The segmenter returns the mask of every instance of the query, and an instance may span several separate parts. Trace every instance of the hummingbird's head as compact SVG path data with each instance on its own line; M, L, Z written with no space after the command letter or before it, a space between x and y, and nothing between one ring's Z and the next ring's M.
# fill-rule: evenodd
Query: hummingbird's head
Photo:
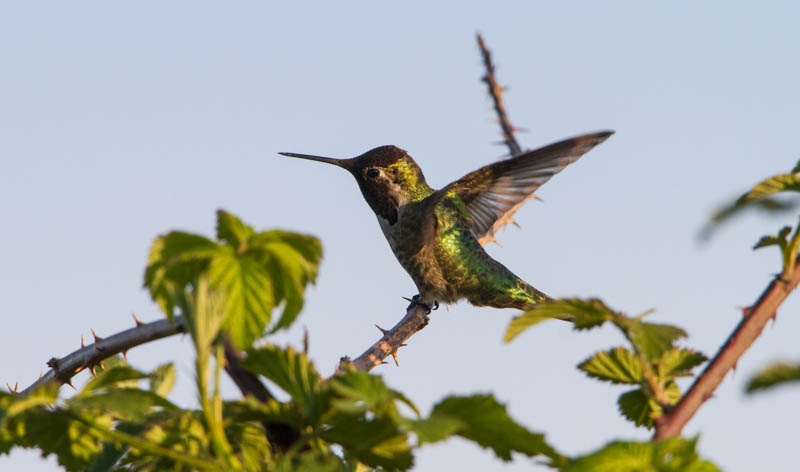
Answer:
M420 168L407 152L395 146L389 145L375 148L359 156L349 159L337 159L310 155L280 152L281 155L328 163L341 167L349 171L355 178L365 199L375 213L393 225L397 220L397 209L410 202L421 200L432 193Z

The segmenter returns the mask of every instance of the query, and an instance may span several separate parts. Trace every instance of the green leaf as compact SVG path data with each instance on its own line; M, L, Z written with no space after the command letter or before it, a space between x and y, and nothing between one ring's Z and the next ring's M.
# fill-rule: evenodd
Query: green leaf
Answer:
M655 363L667 351L673 348L674 343L677 339L688 336L683 329L673 325L652 323L626 318L620 318L614 322L626 335L637 351L645 355L648 360Z
M616 441L608 444L598 451L571 461L563 468L561 472L719 472L720 470L713 464L700 458L696 451L696 439L673 438L655 443L651 442Z
M247 249L248 240L253 236L254 232L253 228L245 224L236 216L221 209L217 210L217 238L221 241L227 242L231 246L238 252L241 253Z
M285 302L283 311L277 323L271 328L272 332L289 327L296 318L303 306L303 296L307 284L315 282L322 255L322 246L318 239L311 236L276 230L256 234L251 240L249 254L259 258L271 272L275 286L275 303Z
M150 390L163 397L167 397L174 387L176 376L174 365L171 361L170 362L159 365L153 372L150 379Z
M298 409L296 404L288 402L284 403L273 400L263 403L250 396L246 396L245 399L235 402L225 402L223 408L224 418L232 422L236 422L259 421L263 423L279 423L299 427L303 425L303 415Z
M270 276L262 265L252 258L247 256L239 257L227 246L213 258L208 271L211 288L223 294L223 299L225 318L222 326L231 336L234 343L241 349L247 349L253 341L262 335L269 320L274 301Z
M149 289L152 298L162 309L170 320L175 313L175 292L183 288L206 270L211 259L219 251L219 246L214 242L202 236L181 232L172 232L155 239L151 247L144 279L144 286Z
M791 232L791 227L785 225L779 232L777 236L770 236L772 235L762 236L761 239L753 246L753 250L772 245L776 245L783 249L788 244L787 239L788 234Z
M321 437L327 441L341 444L346 454L353 455L360 461L372 467L381 467L391 470L405 470L411 467L413 460L410 451L410 446L407 442L407 436L399 430L395 422L385 418L369 419L358 417L339 417L331 428L321 433Z
M754 376L749 381L746 387L746 393L753 393L771 388L783 384L800 381L800 363L791 364L791 363L780 362L769 365L762 369Z
M580 330L593 328L601 325L606 321L610 320L618 314L609 308L599 299L583 299L571 298L569 299L551 299L538 304L532 309L513 319L507 328L504 337L504 342L509 342L532 325L548 319L570 317L574 324L574 329Z
M126 421L140 421L158 409L177 409L175 405L153 392L134 388L121 388L93 395L77 397L71 400L66 404L70 407L99 413L112 415L115 419Z
M305 354L299 353L292 348L280 349L274 346L268 346L250 352L241 365L250 371L264 376L289 394L307 418L313 421L318 419L323 410L325 400L322 395L321 378L316 370Z
M342 463L341 459L330 453L324 454L315 451L311 451L299 455L285 454L273 472L365 472L363 468L354 469L348 468Z
M663 379L685 376L690 376L693 368L707 361L707 357L701 353L690 349L674 348L665 352L658 361L657 370L658 376Z
M751 202L779 192L790 191L796 192L800 191L800 176L791 173L777 175L766 179L756 184L751 190L740 196L736 203L738 205L743 205Z
M331 378L329 382L331 389L337 398L333 400L333 406L339 410L351 413L361 412L366 408L378 415L389 415L397 418L396 400L404 402L419 416L419 411L416 406L399 393L391 389L385 384L380 376L353 370Z
M704 237L708 237L714 229L724 222L739 214L746 209L755 208L767 213L783 212L793 209L797 206L798 200L783 201L773 198L773 195L784 192L800 192L800 176L796 175L798 168L797 164L791 173L778 175L762 180L732 203L725 206L715 212L706 228L700 233Z
M466 427L465 423L457 418L442 414L438 414L422 419L409 421L407 425L408 429L417 435L419 444L439 442L455 434L460 430Z
M126 364L122 364L111 367L107 367L105 371L99 368L96 369L97 375L88 382L84 388L78 395L79 397L91 395L94 391L111 387L129 387L133 385L130 381L136 381L150 377L149 375L133 368Z
M456 433L461 436L473 441L485 448L491 448L498 457L506 461L511 461L511 452L519 452L528 456L543 455L552 458L562 459L554 449L545 442L544 435L532 433L512 420L508 415L505 406L499 403L492 395L474 395L466 397L451 396L435 405L430 416L435 417L441 415L461 421L465 426Z
M800 173L800 161L798 161L792 170L791 173L795 174Z
M647 393L639 387L637 389L623 393L618 399L618 408L621 414L637 426L644 426L649 429L655 427L655 420L663 414L663 408L655 398L649 397ZM680 398L680 391L677 385L672 381L668 381L663 387L668 398L671 404L675 404Z
M48 410L40 406L27 409L12 417L6 419L0 429L0 452L7 452L14 446L39 449L43 458L55 454L59 464L69 471L84 471L103 450L103 441L96 431L84 424L75 420L61 409ZM105 415L100 415L94 419L99 424L110 426L111 418Z
M643 376L641 361L629 349L618 347L607 351L602 351L597 353L578 365L579 369L584 371L591 377L614 383L629 384L639 384Z

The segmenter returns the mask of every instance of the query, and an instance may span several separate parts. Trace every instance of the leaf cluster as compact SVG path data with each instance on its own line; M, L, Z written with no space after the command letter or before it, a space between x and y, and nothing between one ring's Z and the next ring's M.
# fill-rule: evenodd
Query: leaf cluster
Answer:
M615 384L629 385L635 387L619 396L617 403L620 413L638 426L653 428L657 419L662 416L665 410L680 399L681 392L675 380L679 377L690 376L693 368L708 360L700 352L676 346L676 342L687 335L683 329L672 325L652 323L642 320L647 313L636 317L631 317L611 309L599 299L583 299L571 298L547 300L512 320L506 331L504 341L509 342L530 327L542 321L557 318L571 318L575 330L588 330L610 323L622 333L630 347L617 347L595 353L576 367L590 377Z
M191 233L174 231L158 237L152 244L145 273L144 284L154 300L170 318L177 313L191 314L191 298L200 278L207 278L209 289L221 294L223 316L222 327L240 349L246 349L259 337L270 324L272 310L283 303L283 308L278 320L269 328L272 332L289 327L301 312L305 287L316 280L322 253L321 243L315 237L278 230L258 232L235 216L222 210L217 210L217 241Z

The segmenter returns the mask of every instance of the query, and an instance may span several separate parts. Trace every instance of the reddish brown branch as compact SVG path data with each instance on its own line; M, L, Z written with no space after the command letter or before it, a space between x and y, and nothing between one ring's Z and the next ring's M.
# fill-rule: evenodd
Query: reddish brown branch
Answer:
M429 320L428 316L429 310L422 305L414 304L408 308L406 315L390 330L384 331L384 335L374 344L358 357L351 361L355 368L362 371L369 371L375 366L383 364L388 356L392 355L396 359L397 351L412 335L426 326ZM345 357L339 364L350 361Z
M784 280L777 278L771 282L752 307L745 310L743 318L730 336L679 402L662 417L658 420L653 440L660 440L680 435L683 428L705 401L710 398L729 370L735 367L738 360L761 333L767 322L776 315L776 311L791 291L795 289L800 281L800 259L797 259L790 280Z
M498 117L498 121L502 131L504 142L509 149L510 155L514 156L521 153L521 148L514 136L515 129L511 124L508 118L502 98L504 88L498 85L495 76L495 68L489 51L480 33L477 33L477 40L482 56L486 73L482 78L482 81L487 84L488 92L492 99L495 111Z

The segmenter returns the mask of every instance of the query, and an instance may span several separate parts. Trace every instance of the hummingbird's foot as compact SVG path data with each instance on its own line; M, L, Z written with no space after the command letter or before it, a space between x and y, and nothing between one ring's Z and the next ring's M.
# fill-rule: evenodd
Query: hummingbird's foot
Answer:
M410 303L407 308L407 311L416 305L424 306L427 310L429 312L439 309L439 302L435 300L430 304L424 302L419 299L420 295L416 294L410 299L402 297L407 300L411 302Z

